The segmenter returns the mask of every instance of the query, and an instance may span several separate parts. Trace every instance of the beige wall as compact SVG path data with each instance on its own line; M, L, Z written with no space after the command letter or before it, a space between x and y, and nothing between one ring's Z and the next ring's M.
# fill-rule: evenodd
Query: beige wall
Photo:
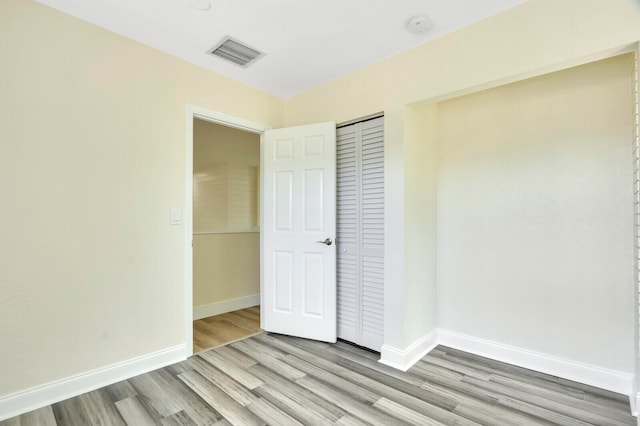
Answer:
M427 167L421 169L424 176L416 176L414 163L419 160L406 154L422 149L423 138L410 136L422 131L410 129L413 103L431 102L562 68L602 57L608 52L620 50L640 40L640 5L634 0L530 0L522 5L316 88L287 100L285 107L285 125L292 125L325 120L345 121L380 111L385 111L386 238L385 243L385 342L390 345L403 350L433 329L437 314L434 304L422 305L418 302L424 294L433 294L437 285L433 274L426 274L415 266L416 257L412 254L425 252L424 244L433 246L433 209L422 194L420 186L410 184L416 178L431 183L432 173ZM429 318L418 323L414 318ZM425 219L432 223L425 226Z
M624 55L440 103L436 113L438 153L437 194L438 254L438 324L442 329L587 364L633 374L634 300L633 277L633 198L631 148L633 99L633 56Z
M236 232L228 233L213 232L193 235L193 304L195 308L225 301L259 294L260 290L259 274L260 268L259 247L260 237L258 232ZM221 165L231 165L240 168L260 167L260 135L211 123L196 119L194 123L194 176ZM216 204L221 204L226 210L230 199L226 198L212 201ZM254 199L255 214L259 210L256 194L252 193ZM199 201L194 198L194 205Z
M0 117L0 195L3 208L0 236L0 396L185 343L184 226L169 226L170 209L185 208L185 104L190 103L275 127L282 124L282 101L28 0L4 0L0 2Z

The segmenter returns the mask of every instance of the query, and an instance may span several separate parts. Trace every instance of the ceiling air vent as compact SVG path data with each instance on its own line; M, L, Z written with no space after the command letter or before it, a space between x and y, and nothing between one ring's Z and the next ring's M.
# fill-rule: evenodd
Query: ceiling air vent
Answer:
M207 52L209 54L221 58L243 68L247 67L258 59L264 55L264 53L257 50L227 36L219 43Z

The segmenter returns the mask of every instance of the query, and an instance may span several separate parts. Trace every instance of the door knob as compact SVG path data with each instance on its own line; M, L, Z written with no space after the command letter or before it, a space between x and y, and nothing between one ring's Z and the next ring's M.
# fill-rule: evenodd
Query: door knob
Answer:
M323 241L316 241L319 243L326 244L324 245L330 246L332 244L332 240L329 238L327 238Z

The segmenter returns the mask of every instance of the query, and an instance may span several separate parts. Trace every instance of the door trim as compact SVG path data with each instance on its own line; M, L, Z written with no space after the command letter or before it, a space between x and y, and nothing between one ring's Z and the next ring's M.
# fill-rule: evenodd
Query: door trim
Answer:
M193 120L197 118L209 122L246 131L260 135L260 149L262 153L263 133L272 127L266 125L187 103L186 108L185 193L185 202L183 218L184 230L184 283L185 317L185 359L193 355L193 249L192 245L193 235L193 127Z

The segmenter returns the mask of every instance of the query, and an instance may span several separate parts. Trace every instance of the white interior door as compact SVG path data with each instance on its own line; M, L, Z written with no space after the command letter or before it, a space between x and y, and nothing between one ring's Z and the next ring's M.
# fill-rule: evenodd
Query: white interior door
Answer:
M263 177L263 209L261 229L262 247L262 327L267 331L332 342L336 342L336 246L334 242L336 233L335 206L336 145L335 140L336 130L335 123L330 122L290 128L272 130L265 132L262 155Z

